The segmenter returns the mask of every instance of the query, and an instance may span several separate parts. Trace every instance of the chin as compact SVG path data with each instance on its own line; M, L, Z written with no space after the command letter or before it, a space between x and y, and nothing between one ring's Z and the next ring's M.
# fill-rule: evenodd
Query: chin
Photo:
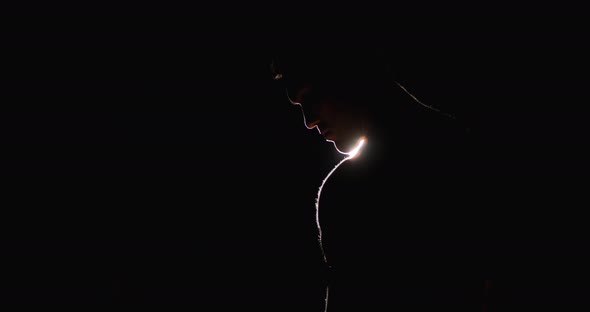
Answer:
M337 151L338 152L342 154L346 154L346 149L343 148L342 145L337 142L333 140L325 140L328 142L332 143Z
M334 145L337 151L342 154L347 154L351 151L354 150L357 145L358 140L354 140L356 141L349 141L343 142L331 141Z

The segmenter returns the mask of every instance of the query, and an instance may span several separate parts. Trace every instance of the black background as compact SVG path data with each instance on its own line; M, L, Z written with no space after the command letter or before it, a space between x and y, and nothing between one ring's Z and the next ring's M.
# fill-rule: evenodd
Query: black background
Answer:
M584 18L573 9L534 6L482 8L459 6L433 7L429 10L402 7L376 13L331 11L300 3L296 5L231 4L207 10L197 5L163 7L149 4L122 6L36 6L19 10L2 21L1 105L0 128L2 144L2 301L24 303L177 303L255 306L312 302L316 256L313 232L314 198L323 177L341 156L314 131L305 130L298 108L289 104L283 91L274 86L269 69L272 44L279 37L313 49L313 40L307 40L306 31L318 29L327 33L354 30L383 39L397 53L399 80L424 100L455 113L468 123L494 159L510 159L495 169L503 179L514 174L545 183L543 190L553 189L558 200L548 208L571 213L565 228L577 228L586 178L588 46ZM584 236L572 236L574 249L584 248ZM521 186L533 195L536 183Z

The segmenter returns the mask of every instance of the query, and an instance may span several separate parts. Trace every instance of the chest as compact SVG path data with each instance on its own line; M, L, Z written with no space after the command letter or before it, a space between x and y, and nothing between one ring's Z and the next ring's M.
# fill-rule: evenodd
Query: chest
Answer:
M458 270L469 270L470 266L477 262L478 248L475 241L469 239L476 229L477 222L469 212L469 203L454 195L456 184L439 180L423 180L418 177L411 178L396 174L396 167L384 167L377 170L365 172L345 167L341 174L335 175L324 184L318 202L319 216L324 248L329 262L336 266L354 268L364 267L363 271L376 269L381 274L409 274L408 276L443 274L457 274ZM465 222L469 218L473 219L473 223Z

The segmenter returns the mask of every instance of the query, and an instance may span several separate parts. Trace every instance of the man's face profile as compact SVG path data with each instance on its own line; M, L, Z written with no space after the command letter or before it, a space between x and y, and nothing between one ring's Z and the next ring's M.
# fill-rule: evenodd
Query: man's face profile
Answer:
M302 66L297 66L293 63L282 62L276 59L272 64L274 79L280 82L286 90L288 100L293 104L301 107L305 125L309 129L316 129L327 141L332 142L340 153L348 153L356 147L361 137L365 135L365 123L364 116L358 96L351 96L360 90L359 86L349 77L342 75L337 75L338 71L326 71L329 67L320 68L325 64L315 63L316 68L304 68L310 65Z

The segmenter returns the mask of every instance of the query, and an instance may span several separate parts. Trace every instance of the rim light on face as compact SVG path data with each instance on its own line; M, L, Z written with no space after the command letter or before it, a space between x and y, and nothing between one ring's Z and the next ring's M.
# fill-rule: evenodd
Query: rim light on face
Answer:
M345 158L350 159L351 159L357 156L361 150L363 146L364 146L366 141L365 137L360 137L362 138L359 138L357 145L350 151L346 153L344 153L348 156Z

